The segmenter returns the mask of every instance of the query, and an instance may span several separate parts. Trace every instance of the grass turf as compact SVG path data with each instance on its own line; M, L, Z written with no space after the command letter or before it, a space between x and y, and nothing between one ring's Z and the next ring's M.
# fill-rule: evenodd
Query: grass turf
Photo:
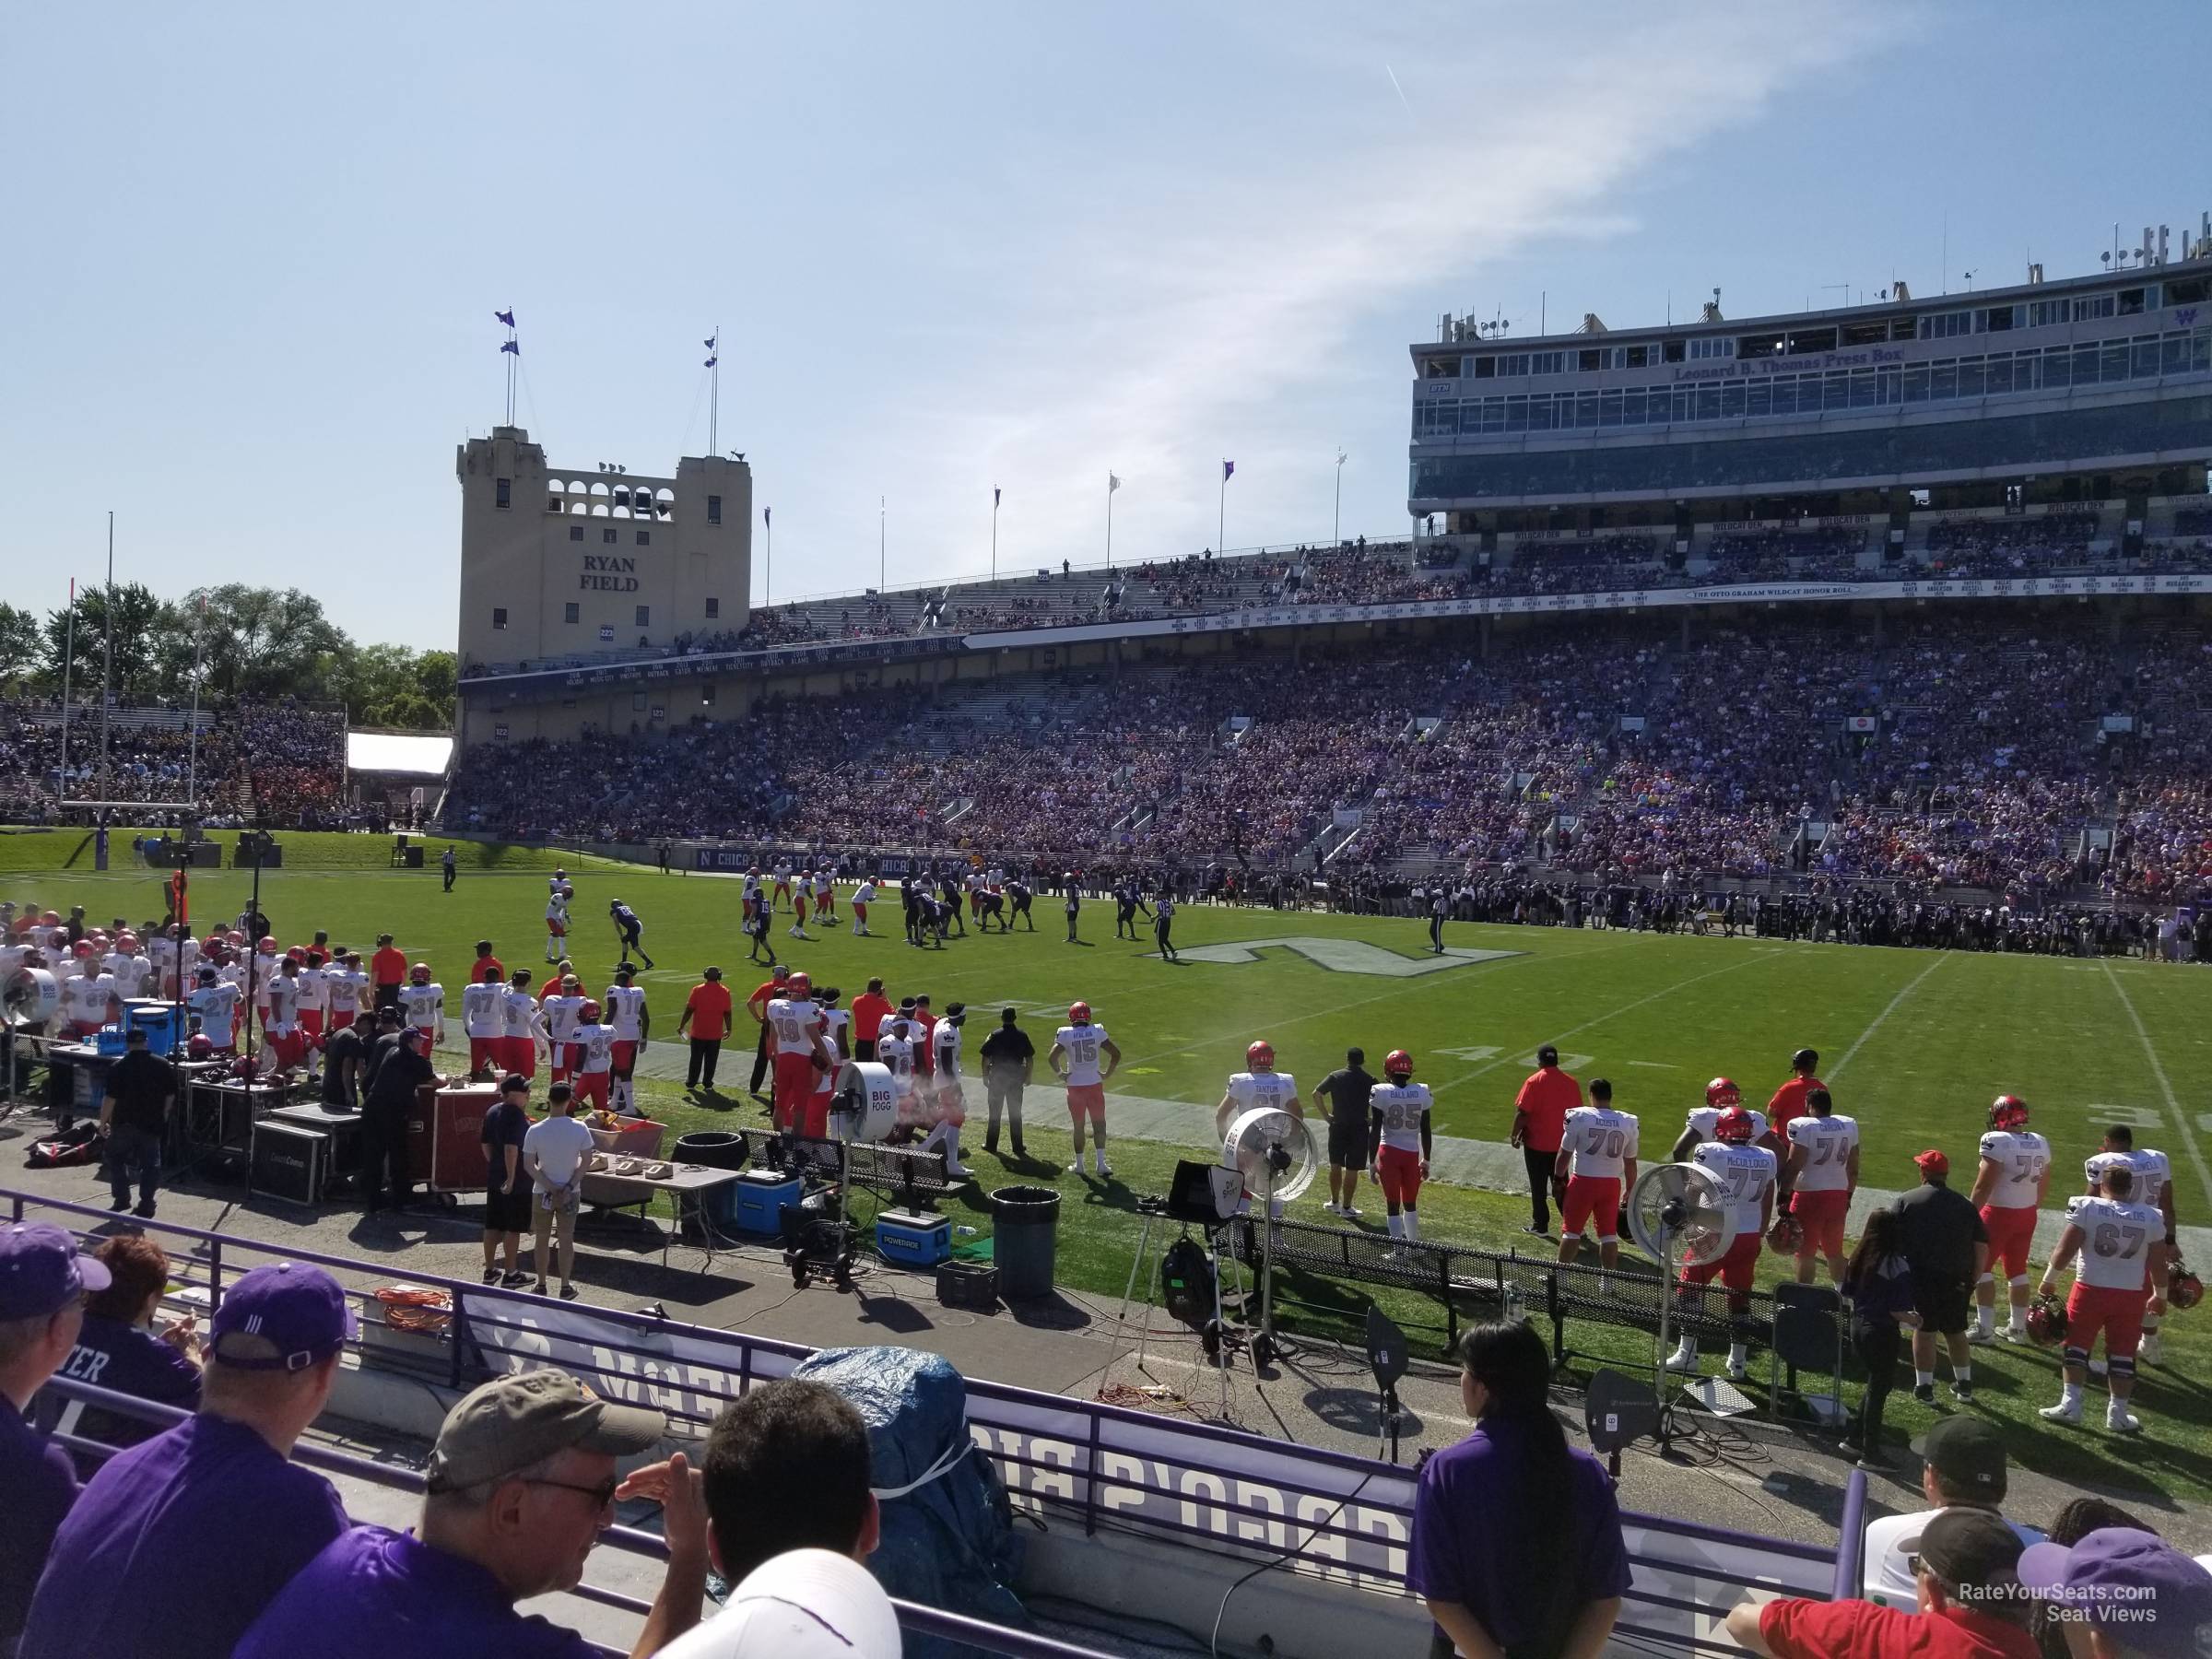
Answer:
M874 940L838 930L803 946L776 924L775 949L851 995L876 972L894 994L921 991L977 1008L971 1048L1005 1004L1019 1007L1041 1051L1067 1000L1088 998L1125 1053L1114 1089L1190 1106L1190 1147L1203 1146L1224 1075L1241 1067L1246 1041L1265 1035L1307 1088L1358 1043L1371 1058L1404 1046L1437 1092L1439 1134L1501 1140L1515 1088L1537 1042L1557 1041L1571 1070L1613 1078L1618 1105L1643 1117L1647 1157L1662 1156L1708 1077L1724 1071L1762 1101L1801 1043L1818 1047L1840 1109L1861 1120L1868 1185L1909 1185L1911 1153L1932 1143L1970 1165L1987 1100L2005 1089L2025 1096L2059 1156L2053 1202L2060 1202L2104 1123L2127 1120L2172 1159L2184 1223L2212 1206L2199 1144L2212 1128L2202 1096L2212 1029L2212 971L2159 966L1495 926L1451 926L1449 947L1508 954L1418 975L1425 931L1413 922L1199 908L1179 913L1178 944L1231 959L1163 964L1142 944L1115 941L1111 905L1085 903L1079 946L1066 944L1057 900L1039 896L1036 932L959 939L941 952L904 945L895 911L879 906ZM658 970L643 977L664 1037L701 966L719 961L740 994L750 986L735 881L673 876L538 850L462 847L463 876L449 896L435 871L391 872L383 837L284 836L288 868L263 876L262 905L288 942L320 927L358 947L388 929L446 983L453 1017L474 939L490 935L510 967L543 960L543 876L559 861L578 877L573 949L594 990L615 959L604 907L618 896L641 912ZM2198 1381L2212 1364L2200 1313L2169 1319L2166 1366L2147 1373L2137 1396L2147 1433L2132 1442L2047 1428L2033 1412L2056 1395L2052 1357L1998 1347L1976 1350L1981 1411L2006 1425L2023 1464L2060 1477L2190 1500L2212 1499L2212 1399ZM983 1182L944 1207L988 1235L983 1190L1014 1179L1060 1186L1060 1277L1087 1291L1119 1293L1136 1241L1135 1194L1162 1191L1181 1147L1120 1139L1109 1184L1066 1174L1067 1130L1047 1119L1030 1129L1026 1166L982 1156L980 1122L966 1138ZM81 831L0 836L0 896L138 921L159 912L161 874L135 869L94 877ZM1424 1237L1501 1248L1518 1241L1525 1201L1509 1194L1435 1186L1423 1196ZM651 1109L676 1129L762 1122L759 1107L733 1094L701 1100L648 1080ZM193 872L194 917L237 912L251 872ZM1623 1365L1648 1362L1648 1341L1578 1326L1575 1342ZM1316 1279L1300 1286L1321 1319L1360 1316L1365 1296ZM1417 1298L1382 1292L1384 1309L1413 1324L1437 1316ZM1936 1415L1903 1397L1891 1407L1900 1430L1914 1434ZM722 1076L741 1085L750 1053L730 1053ZM1324 943L1237 952L1225 947L1291 939Z

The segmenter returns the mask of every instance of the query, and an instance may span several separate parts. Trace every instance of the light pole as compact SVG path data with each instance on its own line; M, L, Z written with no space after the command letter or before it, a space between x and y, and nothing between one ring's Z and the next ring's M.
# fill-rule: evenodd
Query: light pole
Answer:
M1335 510L1333 515L1333 529L1332 547L1341 547L1340 522L1341 500L1341 469L1349 456L1340 449L1335 462Z

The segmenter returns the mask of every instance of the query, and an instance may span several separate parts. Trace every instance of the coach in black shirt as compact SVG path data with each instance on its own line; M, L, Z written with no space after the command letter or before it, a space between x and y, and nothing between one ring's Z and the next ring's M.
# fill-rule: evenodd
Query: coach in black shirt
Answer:
M1324 1207L1348 1219L1359 1215L1353 1203L1359 1174L1369 1157L1371 1095L1378 1080L1364 1070L1364 1051L1357 1047L1347 1050L1346 1065L1327 1076L1314 1089L1312 1099L1327 1119L1330 1202Z
M379 1050L362 1103L363 1186L371 1213L383 1206L387 1187L391 1205L403 1208L411 1194L406 1145L406 1115L422 1084L435 1081L436 1074L424 1050L425 1034L410 1027L380 1041Z
M110 1069L99 1121L107 1131L106 1171L112 1196L111 1209L119 1212L130 1206L130 1189L135 1176L140 1198L134 1213L145 1218L153 1216L164 1133L177 1090L177 1075L171 1064L148 1052L147 1031L134 1028L126 1038L126 1054Z
M348 1025L329 1033L324 1043L323 1103L344 1111L359 1111L371 1044L359 1025Z
M1960 1402L1972 1399L1971 1352L1966 1335L1972 1288L1986 1265L1990 1253L1986 1230L1975 1205L1948 1187L1949 1159L1941 1150L1928 1149L1914 1157L1924 1184L1898 1198L1892 1207L1899 1219L1898 1243L1913 1277L1915 1305L1923 1322L1912 1336L1916 1400L1933 1402L1936 1337L1945 1338L1954 1377L1953 1394Z
M984 1040L981 1049L989 1108L985 1151L996 1152L1002 1111L1006 1114L1014 1157L1025 1157L1022 1118L1023 1091L1032 1074L1035 1051L1031 1040L1017 1026L1017 1009L1008 1006L1002 1011L1002 1026Z

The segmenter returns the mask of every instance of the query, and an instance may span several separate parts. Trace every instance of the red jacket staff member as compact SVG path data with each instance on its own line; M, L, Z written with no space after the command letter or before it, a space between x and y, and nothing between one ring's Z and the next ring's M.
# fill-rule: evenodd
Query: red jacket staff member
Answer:
M883 1021L890 1017L894 1008L884 993L884 982L879 976L868 980L865 991L853 1001L851 1009L855 1061L874 1061L877 1041Z
M1523 1151L1530 1190L1532 1224L1523 1230L1538 1235L1548 1235L1550 1216L1547 1198L1556 1200L1564 1210L1564 1183L1554 1171L1562 1140L1566 1114L1583 1104L1579 1081L1559 1068L1559 1049L1547 1043L1537 1051L1538 1069L1524 1080L1516 1098L1510 1144Z
M732 1000L718 966L706 968L701 982L692 989L678 1020L678 1036L688 1036L690 1045L686 1088L713 1091L715 1085L714 1075L723 1041L728 1036L732 1022Z
M406 977L408 965L406 957L394 947L391 933L377 935L377 947L371 962L375 1008L380 1009L399 1006L399 991Z
M769 1072L771 1053L771 1035L767 1021L767 1007L770 1001L782 994L791 971L785 965L778 964L772 968L771 979L758 986L748 996L746 1006L757 1027L757 1049L748 1088L754 1098L763 1100L762 1084Z
M1827 1087L1817 1076L1818 1055L1816 1050L1806 1047L1794 1051L1792 1061L1793 1076L1779 1086L1771 1098L1766 1112L1771 1125L1786 1137L1788 1124L1795 1119L1810 1114L1810 1104L1807 1098L1812 1090ZM1776 1148L1779 1155L1787 1149Z

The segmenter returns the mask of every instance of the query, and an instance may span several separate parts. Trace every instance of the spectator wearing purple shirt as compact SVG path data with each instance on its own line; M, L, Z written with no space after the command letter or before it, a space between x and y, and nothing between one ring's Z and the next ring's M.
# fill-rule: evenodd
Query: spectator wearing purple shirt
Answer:
M1615 1495L1602 1465L1588 1453L1571 1449L1548 1406L1549 1357L1542 1338L1527 1324L1514 1320L1475 1327L1463 1338L1462 1399L1477 1428L1466 1439L1430 1458L1421 1472L1415 1502L1408 1582L1449 1640L1469 1659L1592 1659L1604 1650L1631 1578Z
M105 1288L110 1279L104 1265L78 1254L76 1239L57 1226L20 1223L0 1230L0 1653L22 1632L34 1585L62 1524L80 1494L76 1478L67 1454L30 1427L23 1416L32 1397L66 1358L77 1340L87 1292Z
M292 1446L327 1403L345 1342L358 1328L342 1289L329 1275L310 1265L278 1263L253 1269L230 1286L215 1313L199 1411L187 1421L111 1459L89 1483L62 1529L30 1607L19 1659L228 1659L245 1630L293 1576L347 1524L338 1494L326 1479L288 1461Z
M104 1239L93 1254L109 1271L112 1284L89 1297L78 1340L56 1375L189 1412L197 1410L201 1394L200 1351L190 1316L168 1323L158 1336L150 1325L167 1287L169 1258L160 1245L142 1233L124 1233ZM56 1400L55 1427L63 1432L115 1448L133 1446L159 1433L167 1425L79 1401ZM88 1480L106 1459L91 1453L76 1453L78 1472Z
M442 1423L428 1465L425 1504L417 1534L358 1525L326 1547L268 1606L236 1648L236 1659L586 1659L599 1651L574 1631L516 1610L518 1601L575 1587L618 1500L641 1496L662 1503L669 1559L663 1587L631 1650L638 1658L655 1653L699 1621L708 1565L707 1516L700 1477L681 1453L618 1478L616 1460L646 1451L665 1430L662 1414L605 1401L567 1373L550 1369L495 1379L457 1403Z

